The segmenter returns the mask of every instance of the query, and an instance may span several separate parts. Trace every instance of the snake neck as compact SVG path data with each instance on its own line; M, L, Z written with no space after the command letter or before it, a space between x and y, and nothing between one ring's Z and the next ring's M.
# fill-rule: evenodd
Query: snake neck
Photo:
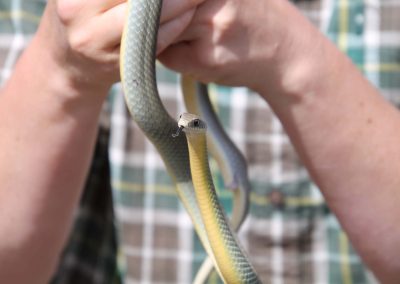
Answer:
M218 268L225 283L259 283L254 271L247 259L242 252L232 231L228 224L227 219L219 202L212 179L208 164L206 137L204 134L187 134L190 162L193 182L198 203L211 247L216 259Z
M233 208L231 222L233 229L238 230L246 217L249 207L249 202L250 184L248 176L246 160L240 151L226 133L217 116L212 105L209 94L207 85L196 82L193 78L187 75L183 75L180 80L181 86L184 96L184 101L188 112L197 115L207 122L207 141L208 151L217 162L223 178L225 187L233 192Z
M190 163L193 182L198 203L211 247L217 261L217 265L226 283L237 283L239 276L237 275L232 275L231 271L234 264L226 247L221 229L219 228L218 219L221 215L221 208L215 201L215 190L211 178L211 174L208 168L208 162L206 146L205 147L206 140L205 135L201 134L195 135L189 134L187 136L188 140Z

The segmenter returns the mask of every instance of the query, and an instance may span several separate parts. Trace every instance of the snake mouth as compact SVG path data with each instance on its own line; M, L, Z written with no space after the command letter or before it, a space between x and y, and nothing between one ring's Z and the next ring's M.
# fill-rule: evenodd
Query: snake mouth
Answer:
M184 126L180 125L175 134L174 132L172 135L173 139L174 138L178 137L184 128Z

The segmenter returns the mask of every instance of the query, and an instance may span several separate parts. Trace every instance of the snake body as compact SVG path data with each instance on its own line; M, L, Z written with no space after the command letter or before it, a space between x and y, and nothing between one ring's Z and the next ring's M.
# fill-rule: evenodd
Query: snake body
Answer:
M226 283L260 283L256 273L240 247L229 225L226 217L216 194L208 164L208 157L206 143L206 123L195 115L186 113L181 116L178 123L185 133L188 141L191 169L196 196L199 204L208 238L222 277Z
M190 169L189 154L187 141L184 135L180 135L174 138L172 134L176 133L178 129L177 122L169 115L164 107L158 94L156 81L155 66L156 43L162 0L128 0L128 12L121 44L121 60L120 65L121 79L127 105L132 117L150 141L154 144L161 156L169 173L176 185L177 192L192 220L196 231L206 251L216 266L218 272L222 275L220 265L217 261L209 240L201 214L194 189ZM244 270L234 272L240 274L245 283L257 283L250 280L255 278ZM225 283L239 283L237 282L229 282L224 278Z
M246 160L240 151L228 136L220 122L213 108L209 97L207 85L197 82L189 76L182 76L181 81L182 88L184 95L185 104L189 112L199 116L207 123L207 142L208 148L212 155L217 161L223 176L225 185L228 189L232 190L234 195L233 202L233 208L231 224L234 229L238 230L246 217L249 209L249 200L251 187L249 180Z
M190 216L201 241L206 251L210 253L210 248L201 219L200 213L195 196L191 179L189 159L186 138L182 135L175 138L171 137L178 129L177 122L167 112L162 103L157 91L155 68L156 37L162 2L161 0L135 0L128 2L128 13L121 44L121 78L126 102L131 115L147 137L155 146L160 154L170 175L176 184L178 194Z
M249 181L246 160L240 151L228 136L220 122L213 108L208 91L208 85L197 82L189 76L181 76L181 85L187 110L191 113L200 116L207 124L207 145L210 153L215 158L223 176L225 187L232 191L233 195L233 208L230 223L235 231L238 231L248 213L251 186ZM214 266L211 259L207 258L203 263L197 273L193 284L204 283L212 271Z

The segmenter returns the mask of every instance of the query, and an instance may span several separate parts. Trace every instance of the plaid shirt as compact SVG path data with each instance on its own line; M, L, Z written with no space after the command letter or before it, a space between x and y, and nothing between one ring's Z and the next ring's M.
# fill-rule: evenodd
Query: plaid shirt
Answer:
M116 273L116 243L113 223L115 210L119 241L119 271L125 283L190 283L205 256L188 216L176 196L174 187L157 152L129 117L119 86L112 87L109 99L105 105L97 149L83 198L77 213L77 220L53 283L111 283L119 280ZM260 97L246 89L211 86L211 96L223 125L247 158L252 188L250 213L238 235L264 283L375 283L373 276L365 267L347 239L338 222L325 203L317 187L313 184L278 120ZM371 82L394 104L400 106L400 0L310 0L297 3L303 13L349 56ZM36 28L40 14L44 6L44 0L0 0L0 63L2 67L2 82L9 76L16 59ZM172 116L177 117L184 109L176 74L158 66L158 84L163 101ZM211 160L211 166L222 203L227 211L231 212L231 194L223 188L222 178L215 161ZM208 282L218 282L214 275ZM108 177L108 160L111 171Z

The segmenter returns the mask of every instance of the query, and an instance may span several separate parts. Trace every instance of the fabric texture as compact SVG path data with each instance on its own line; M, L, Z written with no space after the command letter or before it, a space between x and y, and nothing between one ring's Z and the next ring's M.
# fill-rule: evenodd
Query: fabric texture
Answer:
M205 253L194 231L190 220L177 197L173 185L157 152L129 117L119 83L112 88L102 116L96 152L80 205L76 212L76 222L52 283L113 283L121 281L125 283L190 283L205 257ZM226 130L245 155L248 162L252 189L250 213L238 236L264 283L375 283L373 276L365 267L347 239L338 222L325 203L318 189L312 182L292 146L280 123L265 102L257 95L245 88L229 88L213 85L209 87L215 108ZM311 0L295 2L302 12L348 56L389 101L400 107L400 9L400 0ZM45 0L0 0L0 60L2 85L8 78L17 59L35 31L45 4ZM177 74L157 65L158 86L164 103L171 115L177 118L184 110ZM227 212L231 212L231 193L224 189L222 177L213 159L211 166L221 201ZM118 259L119 275L117 269L117 234L119 243ZM218 283L216 275L210 278L209 283Z

